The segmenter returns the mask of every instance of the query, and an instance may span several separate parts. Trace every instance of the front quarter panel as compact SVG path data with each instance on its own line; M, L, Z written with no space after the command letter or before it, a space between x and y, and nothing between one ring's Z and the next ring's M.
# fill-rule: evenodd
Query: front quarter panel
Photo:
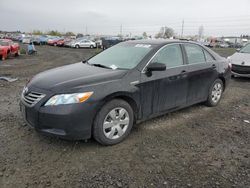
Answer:
M129 71L126 75L119 79L115 80L108 81L96 84L94 84L87 86L83 86L74 88L74 90L86 91L93 91L94 93L88 101L88 102L93 103L97 105L97 111L108 101L118 97L127 97L131 99L135 102L136 106L136 111L138 110L140 106L139 89L138 84L139 86L140 73L138 70L134 69L134 70Z

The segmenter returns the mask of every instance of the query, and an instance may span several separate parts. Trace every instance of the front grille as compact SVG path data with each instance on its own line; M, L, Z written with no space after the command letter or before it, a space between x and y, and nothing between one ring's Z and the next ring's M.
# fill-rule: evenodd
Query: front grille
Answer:
M34 92L29 92L29 93L25 95L23 93L22 96L22 100L25 104L26 105L30 107L32 107L36 104L44 97L45 97L45 94Z
M232 64L232 71L239 74L250 74L250 66L240 65L238 65Z

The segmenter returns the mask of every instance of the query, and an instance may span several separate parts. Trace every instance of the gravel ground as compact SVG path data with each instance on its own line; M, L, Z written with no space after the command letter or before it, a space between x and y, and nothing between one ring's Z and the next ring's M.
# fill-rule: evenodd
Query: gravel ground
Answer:
M12 58L0 63L0 75L19 77L18 81L11 83L0 81L0 188L14 187L98 187L218 187L250 187L250 123L250 80L237 78L232 80L224 95L220 104L216 107L210 108L200 104L144 122L134 127L129 137L123 142L117 145L109 147L102 146L93 140L73 142L40 135L26 125L21 117L18 105L20 92L27 80L37 73L50 68L80 61L96 53L96 50L80 49L81 50L45 46L37 47L39 54L32 56L23 55L17 58ZM225 49L219 49L219 53L225 56L231 55L234 51Z

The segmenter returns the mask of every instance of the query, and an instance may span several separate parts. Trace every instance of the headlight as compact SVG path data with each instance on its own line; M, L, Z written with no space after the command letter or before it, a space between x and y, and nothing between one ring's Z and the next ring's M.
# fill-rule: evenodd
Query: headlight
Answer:
M90 97L93 93L94 92L87 92L83 93L78 93L68 94L64 94L56 95L52 97L46 102L45 106L52 106L57 105L66 104L81 103L89 99Z

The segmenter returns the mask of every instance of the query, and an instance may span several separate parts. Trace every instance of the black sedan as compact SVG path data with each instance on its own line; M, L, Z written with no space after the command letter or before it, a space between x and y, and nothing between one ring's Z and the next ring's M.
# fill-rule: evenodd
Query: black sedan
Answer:
M100 143L106 145L111 145L119 143L127 137L131 130L132 126L136 123L173 111L198 103L204 102L209 106L216 106L219 102L231 76L231 71L227 60L221 57L214 52L207 48L195 43L185 41L171 40L142 40L138 41L129 41L120 43L85 61L57 68L43 72L35 76L24 88L21 97L20 105L22 114L29 125L38 131L50 135L54 135L65 138L74 139L88 139L93 137Z

